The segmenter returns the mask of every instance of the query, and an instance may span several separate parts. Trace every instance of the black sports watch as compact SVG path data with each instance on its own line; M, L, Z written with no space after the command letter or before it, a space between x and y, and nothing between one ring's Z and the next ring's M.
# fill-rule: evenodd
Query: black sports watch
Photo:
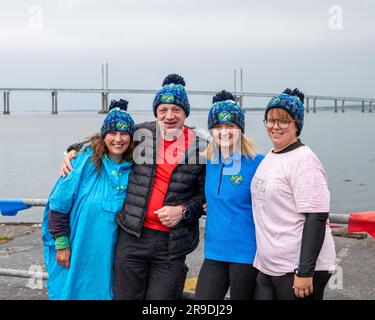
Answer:
M312 273L303 273L298 269L300 268L295 268L294 270L294 274L298 277L313 277L314 273L310 274Z
M188 209L184 208L182 212L182 219L186 220L190 218L191 214L191 213Z

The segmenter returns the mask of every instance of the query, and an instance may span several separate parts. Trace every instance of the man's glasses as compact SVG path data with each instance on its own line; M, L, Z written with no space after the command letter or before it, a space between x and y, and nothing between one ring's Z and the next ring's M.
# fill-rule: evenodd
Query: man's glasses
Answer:
M278 119L277 120L273 119L267 119L263 120L265 127L269 129L273 128L276 124L277 124L280 129L287 129L290 125L291 121L292 123L293 121Z

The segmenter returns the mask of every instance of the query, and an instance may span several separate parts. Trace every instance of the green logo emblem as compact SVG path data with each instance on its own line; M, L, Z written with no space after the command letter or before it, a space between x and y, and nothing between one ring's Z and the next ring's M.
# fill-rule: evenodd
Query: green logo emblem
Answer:
M117 130L121 130L122 131L127 130L129 129L129 125L127 123L123 122L119 121L121 122L117 122L116 124L116 128Z
M172 95L163 95L161 98L161 102L168 103L173 103L175 99L176 98Z
M220 113L218 117L219 121L223 123L226 123L231 121L233 117L232 116L228 111L224 111L220 112Z
M231 178L231 182L232 184L237 186L241 184L243 181L243 176L241 175L232 175Z
M278 97L277 97L273 99L270 104L273 105L277 104L281 102L281 99Z

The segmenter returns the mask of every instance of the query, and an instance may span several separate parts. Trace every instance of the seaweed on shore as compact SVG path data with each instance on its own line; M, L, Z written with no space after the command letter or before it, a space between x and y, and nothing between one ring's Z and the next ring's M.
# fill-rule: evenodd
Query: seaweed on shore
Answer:
M3 244L7 242L12 240L13 238L14 237L3 236L5 237L0 236L0 244Z

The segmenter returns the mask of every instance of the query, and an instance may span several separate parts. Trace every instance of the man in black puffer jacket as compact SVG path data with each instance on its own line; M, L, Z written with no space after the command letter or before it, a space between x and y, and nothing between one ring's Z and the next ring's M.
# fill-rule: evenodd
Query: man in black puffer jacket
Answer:
M201 156L207 145L207 141L185 125L185 120L190 111L189 101L184 87L185 83L182 77L174 74L166 77L162 88L157 92L153 102L153 110L157 121L138 124L132 140L137 144L133 156L135 163L129 177L126 198L122 209L115 217L120 227L115 256L115 270L113 290L114 298L119 300L168 299L181 299L188 268L185 264L186 255L193 251L199 244L199 219L203 212L202 206L205 202L204 190L205 168L205 159ZM80 144L73 146L73 150L79 150ZM65 167L64 172L70 171Z
M115 257L114 299L151 299L181 299L187 269L185 262L186 256L198 246L199 238L199 219L203 212L202 207L205 201L204 191L205 161L200 155L207 143L193 131L184 125L186 117L189 115L190 109L183 78L177 75L170 75L164 80L163 85L154 98L153 107L157 121L139 124L133 141L142 140L135 149L134 158L135 164L129 178L126 200L122 209L116 218L120 228Z

